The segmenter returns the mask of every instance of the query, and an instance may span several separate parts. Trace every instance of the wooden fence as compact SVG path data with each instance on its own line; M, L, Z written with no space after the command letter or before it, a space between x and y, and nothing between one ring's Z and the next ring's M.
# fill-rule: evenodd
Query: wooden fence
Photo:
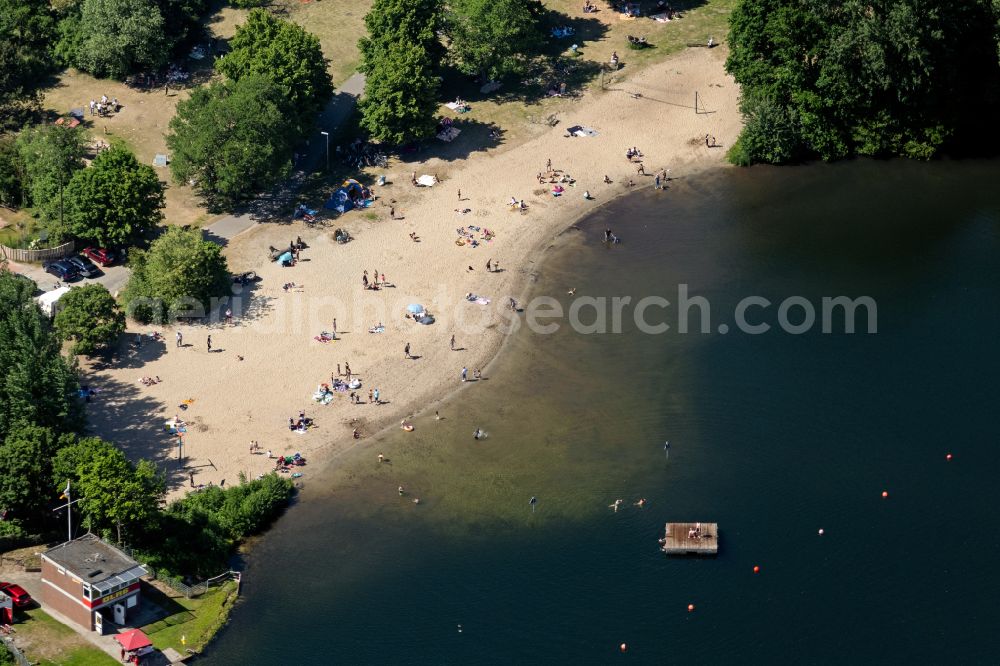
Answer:
M71 241L54 248L42 249L35 250L10 248L4 245L0 245L0 253L5 258L10 261L22 263L37 263L59 259L68 256L74 252L75 248L75 243Z

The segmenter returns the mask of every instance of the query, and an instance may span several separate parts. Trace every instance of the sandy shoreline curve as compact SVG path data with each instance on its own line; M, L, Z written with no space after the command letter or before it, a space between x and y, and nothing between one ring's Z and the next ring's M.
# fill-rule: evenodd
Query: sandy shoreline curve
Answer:
M560 123L517 145L473 154L463 159L392 165L388 186L375 189L381 200L371 210L350 212L326 228L310 228L301 223L262 223L231 240L225 250L232 271L256 270L263 281L233 299L234 322L168 328L130 327L130 334L160 331L163 341L144 340L142 348L110 364L84 363L82 382L100 390L88 413L92 432L120 445L130 457L155 460L167 474L170 498L203 484L235 483L240 472L251 478L275 467L264 452L305 455L304 481L325 462L368 442L384 429L398 427L401 420L441 407L459 390L475 390L481 382L461 382L461 370L487 372L498 363L513 314L504 309L510 296L519 300L530 288L534 272L553 238L602 205L637 188L652 188L654 174L667 168L672 178L687 178L725 163L725 151L740 131L739 88L724 70L725 48L693 48L585 95L560 114ZM346 393L337 393L328 406L312 401L313 392L347 364L361 379L361 401L376 387L384 404L351 404ZM299 235L308 246L297 266L285 269L267 260L268 246L283 247ZM535 179L548 162L577 181L557 198ZM402 317L409 303L423 304L437 319L427 327ZM362 271L379 271L392 286L375 291L362 289ZM177 415L188 424L182 450L163 425ZM302 435L289 430L287 423L302 410L317 424ZM480 241L488 228L495 236L477 247L455 244L462 226ZM412 188L410 174L436 174L442 182L431 188ZM624 153L632 145L641 149L646 176L638 175ZM565 138L567 128L578 125L594 128L598 136ZM333 227L348 228L356 240L340 246L333 240ZM339 340L323 343L314 338L330 329L335 317ZM529 211L522 215L506 205L512 197L525 200ZM469 292L490 299L487 306L466 301ZM501 272L485 272L486 259L499 260ZM152 387L138 383L143 375L163 380ZM705 134L715 137L720 147L706 148ZM262 454L250 453L250 441L259 442ZM176 347L175 332L182 333L184 347ZM389 219L389 204L402 219ZM385 332L367 332L380 322ZM207 352L207 336L212 335L213 351ZM449 348L452 334L460 351ZM404 357L407 343L415 359ZM693 109L697 89L700 113ZM285 291L285 282L302 286Z

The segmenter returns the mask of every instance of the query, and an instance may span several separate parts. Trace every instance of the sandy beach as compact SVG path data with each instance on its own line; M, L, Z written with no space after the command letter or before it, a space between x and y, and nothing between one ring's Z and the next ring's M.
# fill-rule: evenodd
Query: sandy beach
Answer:
M275 467L265 452L288 455L299 451L310 463L301 469L307 482L313 468L356 446L367 446L376 432L427 410L430 416L454 390L476 390L477 381L461 382L460 371L481 369L485 380L515 316L505 307L511 297L521 300L551 239L598 206L634 188L653 188L654 174L667 168L672 178L696 178L699 171L725 163L725 151L739 133L738 87L724 71L725 48L694 48L620 80L571 104L558 125L520 143L515 142L459 160L391 164L387 186L374 188L379 199L369 211L352 211L324 227L281 221L260 224L231 241L224 250L234 272L253 270L263 279L232 300L233 321L172 328L130 327L130 334L160 331L163 341L145 340L142 347L109 365L85 365L83 382L100 391L88 410L92 431L122 446L131 457L157 460L167 472L171 497L199 484L236 482L240 472L252 477ZM337 373L338 364L361 378L361 405L351 404L347 392L338 392L328 406L312 401L313 392ZM296 267L284 268L268 260L268 246L285 247L298 236L307 244ZM558 198L535 179L548 162L577 181ZM176 439L167 433L163 424L177 415L188 424L180 462ZM425 327L403 317L408 303L423 304L437 321ZM303 409L316 425L303 433L289 431L288 422ZM362 274L379 272L391 286L374 291L362 288ZM462 226L480 241L487 229L494 235L476 247L455 244ZM439 176L437 186L416 188L409 183L412 172ZM632 145L642 150L645 177L624 156ZM566 129L578 125L595 129L598 136L566 138ZM332 238L334 227L348 228L355 240L342 246ZM331 329L336 317L338 340L324 343L313 338ZM526 202L526 214L507 206L512 197ZM490 300L488 306L466 301L469 292ZM369 390L378 389L382 405L369 404ZM161 378L153 387L138 383L142 376ZM486 272L487 260L499 261L500 272ZM705 134L715 137L720 147L706 148ZM260 443L260 454L250 452L251 440ZM183 334L183 347L175 346L175 332ZM693 109L695 90L699 96L699 114ZM586 230L597 243L601 230ZM389 205L394 206L398 219L389 219ZM367 332L381 322L384 333Z

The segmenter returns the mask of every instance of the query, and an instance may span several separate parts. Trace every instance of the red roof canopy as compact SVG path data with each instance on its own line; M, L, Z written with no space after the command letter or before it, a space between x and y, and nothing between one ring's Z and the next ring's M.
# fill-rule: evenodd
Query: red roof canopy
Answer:
M120 633L114 636L115 640L119 642L123 648L129 651L137 650L152 644L148 637L140 629L133 629L128 631Z

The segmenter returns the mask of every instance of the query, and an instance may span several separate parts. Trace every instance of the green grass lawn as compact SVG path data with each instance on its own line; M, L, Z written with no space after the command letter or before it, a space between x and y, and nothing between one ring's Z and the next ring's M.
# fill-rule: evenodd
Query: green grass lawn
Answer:
M54 660L43 659L38 663L42 666L106 666L119 663L114 659L95 647L81 647L71 651L64 656Z
M159 650L171 647L183 655L187 648L199 652L225 623L236 597L236 583L231 581L197 598L188 599L182 596L172 596L150 586L144 588L144 594L150 601L167 609L171 614L166 618L141 628ZM185 642L180 639L184 636Z
M16 628L23 645L23 650L30 660L43 666L106 666L117 663L115 659L90 644L72 629L59 622L39 608L34 608L23 613L24 621L17 624Z

